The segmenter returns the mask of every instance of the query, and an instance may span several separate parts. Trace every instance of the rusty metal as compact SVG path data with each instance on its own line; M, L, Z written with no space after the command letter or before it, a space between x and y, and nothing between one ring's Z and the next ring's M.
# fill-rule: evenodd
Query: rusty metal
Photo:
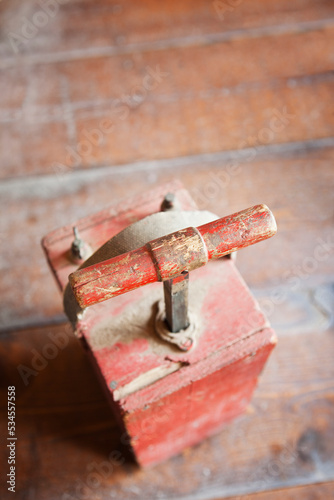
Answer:
M164 294L165 302L166 322L168 327L171 332L176 333L186 329L189 325L188 310L188 298L189 276L189 272L185 271L178 277L164 281Z
M91 254L91 250L88 244L80 237L78 229L75 225L73 228L74 239L71 246L71 256L73 260L73 261L78 262L82 261L88 258Z

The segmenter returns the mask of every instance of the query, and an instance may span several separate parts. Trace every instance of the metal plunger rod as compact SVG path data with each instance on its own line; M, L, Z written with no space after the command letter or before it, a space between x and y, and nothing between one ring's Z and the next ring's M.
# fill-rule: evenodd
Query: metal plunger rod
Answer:
M78 304L83 308L133 290L149 283L174 279L185 271L189 272L204 265L211 259L216 259L245 247L266 239L276 234L277 228L273 213L264 205L259 205L201 226L197 228L190 227L153 240L140 248L82 269L78 270L69 276L69 280Z
M164 290L166 320L169 330L174 333L178 332L185 329L189 326L188 311L188 296L189 272L184 272L179 276L163 282Z

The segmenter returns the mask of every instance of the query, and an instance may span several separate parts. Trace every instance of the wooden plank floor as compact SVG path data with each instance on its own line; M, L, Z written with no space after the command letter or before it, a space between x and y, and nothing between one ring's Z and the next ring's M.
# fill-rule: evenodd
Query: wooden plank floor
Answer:
M333 341L334 215L333 208L334 162L334 3L330 0L259 0L239 1L173 0L168 2L121 0L114 2L106 0L52 0L44 9L35 1L2 0L0 4L0 239L1 247L0 314L1 402L3 409L8 385L16 384L19 467L16 498L22 499L96 498L245 499L257 500L334 498L334 404ZM280 228L276 238L239 253L237 265L278 332L279 344L263 375L250 410L220 435L151 470L139 471L131 461L95 377L64 319L60 298L40 247L40 240L48 231L176 177L182 181L199 205L222 216L263 201L274 210ZM57 334L66 332L67 345L25 384L17 371L19 365L31 366L33 360ZM7 450L1 446L1 481L7 468ZM95 487L89 479L93 469L100 466ZM2 411L0 424L5 434L6 416Z
M332 481L323 491L328 495L321 498L334 498L334 436L333 379L334 329L328 330L319 316L319 310L308 302L304 322L316 329L305 333L302 323L300 331L289 333L282 328L278 329L279 342L260 380L259 386L247 413L228 426L223 432L161 465L141 471L132 463L99 384L82 348L72 334L69 325L50 326L15 332L3 336L0 353L4 374L1 384L1 398L6 399L7 385L15 385L17 394L17 472L18 497L31 499L84 498L139 498L160 499L220 498L252 492ZM309 491L305 486L303 495L295 498L314 498L314 486ZM2 436L6 431L6 414L1 419ZM9 451L2 446L1 458L4 464ZM293 304L301 317L304 309ZM275 498L274 493L260 498ZM152 433L157 423L152 422Z

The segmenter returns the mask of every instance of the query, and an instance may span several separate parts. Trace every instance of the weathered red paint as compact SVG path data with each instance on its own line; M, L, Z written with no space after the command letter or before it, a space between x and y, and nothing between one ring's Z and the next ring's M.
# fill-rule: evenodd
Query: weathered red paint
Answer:
M267 338L262 347L258 347L254 352L238 359L231 359L222 367L204 377L200 365L197 369L198 380L183 386L179 390L158 399L147 405L125 414L125 421L128 432L132 437L131 442L135 453L142 465L147 465L157 463L183 450L186 446L190 446L217 432L230 421L245 411L257 383L257 379L269 354L274 346L269 339L271 332L267 330L263 333Z
M159 280L156 269L152 262L152 257L148 248L143 247L138 249L75 272L68 277L75 293L78 302L82 308L86 307L133 290L140 287Z
M196 443L205 437L216 432L230 420L243 412L250 400L259 374L276 342L275 335L231 260L221 259L192 271L190 283L190 309L199 319L200 334L197 347L189 352L182 352L161 340L154 331L155 302L163 297L163 286L157 282L87 308L84 317L76 324L76 333L83 341L105 385L111 406L126 433L140 465L154 464L180 452L185 447ZM94 232L101 245L129 223L158 210L165 193L173 190L179 200L182 196L181 209L193 208L192 202L185 191L166 186L137 201L132 199L131 205L106 219L98 215L80 221L81 233L85 240L89 230L92 238L87 242L95 249ZM73 271L73 263L64 261L72 240L63 233L71 233L71 226L44 239L45 250L51 267L57 276L62 289L66 286L65 269ZM148 371L177 363L181 365L179 369L137 390L124 394L124 389ZM107 323L109 328L107 337L98 337L97 332L102 331ZM203 230L207 246L211 245L207 231ZM106 227L103 240L99 230ZM145 312L144 317L136 313Z
M196 204L190 196L187 190L182 187L181 182L174 181L165 185L142 194L131 197L118 204L113 205L99 212L75 221L70 222L65 226L52 231L43 238L42 245L51 269L55 276L57 283L62 291L68 283L68 276L78 269L78 264L74 263L70 255L70 251L73 240L73 226L77 227L82 238L95 251L110 239L131 224L151 214L159 211L166 192L172 192L177 193L177 198L183 210L193 210L197 209Z
M69 279L77 301L82 308L89 306L133 290L141 286L158 281L164 281L175 277L186 271L191 271L206 264L208 260L220 258L230 253L268 238L274 235L277 229L275 220L270 210L264 205L258 205L248 209L196 228L190 227L151 241L141 248L113 258L79 270L70 275Z

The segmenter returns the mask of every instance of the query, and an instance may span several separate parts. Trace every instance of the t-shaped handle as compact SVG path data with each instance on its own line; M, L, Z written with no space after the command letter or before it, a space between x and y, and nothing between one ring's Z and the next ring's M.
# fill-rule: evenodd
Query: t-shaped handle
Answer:
M180 275L186 271L191 271L206 264L211 259L217 259L240 249L271 237L276 234L277 228L274 216L266 205L257 205L248 209L203 225L196 228L190 227L153 240L140 248L93 265L76 271L69 276L70 283L78 304L83 308L125 293L150 283L158 281L165 281Z

